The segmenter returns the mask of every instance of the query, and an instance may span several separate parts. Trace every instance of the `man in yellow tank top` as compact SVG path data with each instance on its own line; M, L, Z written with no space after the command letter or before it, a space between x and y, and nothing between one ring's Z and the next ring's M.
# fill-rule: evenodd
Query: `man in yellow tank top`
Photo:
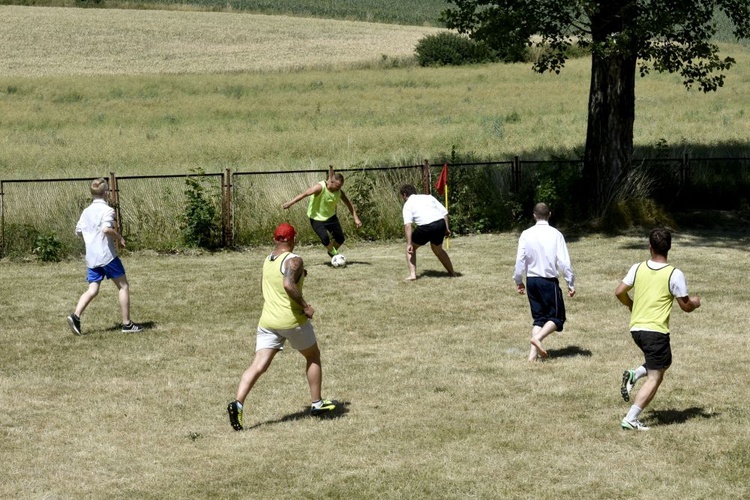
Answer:
M689 313L702 305L698 296L689 297L684 273L667 263L668 252L671 248L671 233L663 228L654 228L649 235L650 259L645 262L634 264L614 292L620 302L631 310L630 329L633 340L644 353L645 361L643 365L635 369L626 370L623 374L621 385L621 395L625 401L629 401L631 391L637 380L646 376L646 380L636 395L634 403L621 423L621 428L625 430L650 430L638 420L641 413L654 397L672 360L669 324L673 298L682 310ZM633 298L628 294L632 288Z
M337 254L339 248L344 242L346 238L336 213L337 206L340 199L346 205L352 215L357 228L363 227L354 206L342 190L344 179L343 174L335 173L326 181L321 181L315 184L289 201L283 204L283 209L287 209L304 198L310 196L307 213L312 227L331 257Z
M321 398L322 373L319 349L312 324L309 320L313 317L315 310L303 297L302 292L306 272L302 258L294 253L296 231L291 225L284 223L278 226L274 233L275 249L264 261L262 276L262 291L264 303L257 330L255 355L251 364L242 375L237 391L236 399L229 404L227 409L232 427L238 431L243 429L243 409L245 400L249 392L260 377L269 367L275 355L282 350L287 339L293 348L299 351L306 359L306 372L312 403L310 411L312 415L320 415L334 410L336 406L334 402Z

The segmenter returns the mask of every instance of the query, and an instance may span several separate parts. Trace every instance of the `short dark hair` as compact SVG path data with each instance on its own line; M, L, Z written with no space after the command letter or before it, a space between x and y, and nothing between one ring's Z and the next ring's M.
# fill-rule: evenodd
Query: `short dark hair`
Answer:
M662 227L652 228L649 234L649 243L654 252L655 253L662 256L667 257L668 253L671 248L671 232L667 229Z
M540 202L535 205L533 210L533 214L535 215L537 219L545 220L549 219L551 213L549 207L544 203Z
M400 194L403 195L407 196L407 197L418 193L416 189L413 185L409 184L405 184L401 186L400 190Z

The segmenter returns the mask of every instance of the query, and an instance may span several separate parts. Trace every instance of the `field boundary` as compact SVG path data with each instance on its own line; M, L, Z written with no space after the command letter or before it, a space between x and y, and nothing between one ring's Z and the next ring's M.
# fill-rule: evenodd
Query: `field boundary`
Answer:
M114 171L100 177L108 178L111 188L109 203L116 209L118 232L135 238L137 249L177 249L180 236L180 221L185 209L185 180L197 179L205 183L206 199L215 209L218 235L215 247L226 248L257 243L278 223L278 200L269 200L269 191L279 191L282 200L291 199L296 193L334 171L331 165L328 170L316 169L239 172L227 168L224 172L117 176ZM34 239L45 235L60 241L69 253L80 245L72 234L80 211L90 203L88 187L93 177L0 180L0 257L28 253ZM350 197L357 206L370 204L373 191L395 193L401 184L410 182L427 194L433 193L436 170L445 164L450 167L449 183L452 191L475 189L477 180L464 176L473 169L489 171L482 195L502 200L523 192L534 193L540 182L539 175L550 176L579 175L584 160L525 160L516 155L510 161L442 162L435 165L426 160L420 165L409 165L335 169L368 184L356 191L361 197ZM740 198L750 184L750 157L694 158L685 153L681 158L645 158L634 160L634 164L644 165L662 184L661 188L680 208L723 208L728 203L748 203ZM283 213L286 219L302 228L301 238L314 241L314 235L307 233L307 218L301 209L291 214ZM399 199L394 195L387 213L371 212L370 219L398 218ZM378 239L395 233L401 227L397 224L365 239ZM451 206L452 218L456 210L461 215L462 206Z

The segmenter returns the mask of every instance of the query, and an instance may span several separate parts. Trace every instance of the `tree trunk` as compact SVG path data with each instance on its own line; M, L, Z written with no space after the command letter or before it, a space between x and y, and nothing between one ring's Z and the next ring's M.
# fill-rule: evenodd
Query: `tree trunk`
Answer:
M594 51L592 55L591 80L588 110L588 122L583 171L583 178L588 190L590 206L595 216L602 215L613 200L619 182L629 167L633 150L633 129L635 114L635 91L636 57L627 53L603 54Z

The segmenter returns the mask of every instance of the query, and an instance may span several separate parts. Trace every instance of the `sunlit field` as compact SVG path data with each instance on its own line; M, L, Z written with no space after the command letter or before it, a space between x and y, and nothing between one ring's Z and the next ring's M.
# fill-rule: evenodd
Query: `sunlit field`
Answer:
M417 40L436 29L222 13L99 10L0 7L3 17L14 21L0 24L2 37L12 42L0 46L0 179L103 175L112 171L119 174L184 173L198 166L211 173L228 168L239 171L411 164L448 157L452 151L485 159L506 160L516 155L535 160L556 156L579 157L584 143L589 79L589 60L571 60L560 75L537 75L525 64L420 69L409 61ZM739 61L718 93L686 92L675 75L654 75L638 80L635 139L639 151L656 147L673 156L708 146L716 157L746 155L750 126L750 48L733 45L721 46Z
M530 317L526 298L516 294L511 278L517 234L453 238L449 251L460 277L449 279L429 250L419 249L419 281L407 284L403 243L361 244L345 248L349 266L333 270L320 246L298 248L309 272L304 293L317 310L314 322L323 354L324 396L340 402L335 418L320 421L304 414L309 401L302 357L289 349L282 353L247 398L246 431L233 432L224 411L250 358L261 304L259 288L261 261L271 247L236 252L171 256L143 252L123 256L132 287L133 318L149 326L141 335L120 334L115 289L108 283L83 317L84 337L72 336L64 320L85 288L82 259L47 266L0 261L0 407L0 450L4 463L0 494L3 498L237 498L743 498L748 496L747 472L750 467L747 389L748 338L741 326L749 321L747 236L679 234L669 259L686 273L691 293L701 295L704 306L689 315L675 308L672 318L674 363L643 419L653 430L638 434L621 431L618 423L629 407L618 394L621 372L643 361L627 332L628 313L612 293L630 265L648 256L644 236L567 238L577 277L577 296L569 300L566 330L545 341L552 358L532 366L526 362Z

